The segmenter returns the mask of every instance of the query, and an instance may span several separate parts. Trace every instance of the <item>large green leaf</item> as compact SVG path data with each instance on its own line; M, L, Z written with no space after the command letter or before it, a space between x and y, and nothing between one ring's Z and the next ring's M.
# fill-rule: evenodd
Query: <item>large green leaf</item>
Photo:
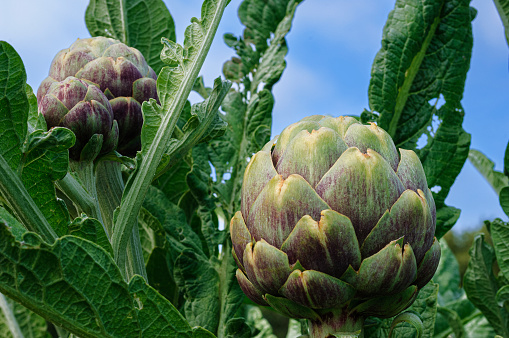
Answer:
M509 336L508 325L508 312L497 304L496 297L499 286L493 272L493 264L495 260L495 254L493 248L484 242L484 237L480 235L475 239L470 252L471 258L464 276L463 284L468 298L476 307L480 309L497 333L503 336Z
M476 16L469 6L470 0L424 0L397 0L394 10L390 13L384 29L381 48L374 60L369 88L369 102L371 110L379 113L378 125L388 131L397 145L401 145L424 132L431 123L438 101L441 97L455 109L460 108L459 104L462 97L467 70L469 69L472 44L471 20Z
M109 254L96 244L74 236L64 236L51 245L45 244L37 234L25 232L20 243L9 230L9 224L0 223L0 291L46 319L59 325L80 337L154 337L154 333L163 336L195 337L204 330L193 330L171 303L149 286L138 276L132 279L129 285L125 283L118 268Z
M160 58L161 47L160 42L162 37L175 41L176 39L174 22L172 17L165 4L162 0L90 0L85 16L85 21L89 31L92 36L104 36L120 40L122 42L141 51L150 66L158 73L164 65Z
M501 189L509 184L509 178L502 173L494 170L495 163L488 158L482 153L479 151L474 149L470 149L468 157L470 161L474 166L488 182L495 191L497 195L499 194Z
M21 176L24 185L36 204L59 236L62 236L68 233L69 215L64 202L56 198L56 193L54 182L61 179L67 174L69 163L69 156L68 149L74 145L75 137L71 130L65 128L54 128L47 132L38 129L28 136L27 142L23 146L23 156Z
M506 41L509 46L509 1L507 0L494 0L497 9L503 24L505 31Z
M505 276L509 276L509 223L503 221L499 219L495 219L495 220L491 222L490 232L492 237L494 247L498 265L502 274Z
M509 186L505 186L507 187L502 188L499 195L499 201L502 208L505 213L505 214L509 216Z
M18 171L22 156L21 147L25 139L27 132L27 124L29 105L26 93L26 82L27 78L24 66L22 60L13 47L4 41L0 41L0 140L0 154L14 171Z

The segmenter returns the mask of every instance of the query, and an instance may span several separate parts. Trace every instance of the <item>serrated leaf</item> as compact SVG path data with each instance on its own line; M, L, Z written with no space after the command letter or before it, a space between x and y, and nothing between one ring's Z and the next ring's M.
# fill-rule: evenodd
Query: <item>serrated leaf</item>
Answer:
M156 172L158 166L166 150L180 115L194 84L212 42L228 0L205 0L202 6L202 19L193 18L192 23L186 30L182 55L184 62L176 67L164 67L159 74L157 81L157 90L161 106L153 99L143 102L142 109L144 116L144 122L141 133L142 151L137 154L137 170L126 185L115 223L116 232L112 235L112 242L116 260L119 266L124 266L126 259L126 249L132 229L137 223L137 217L143 201ZM168 40L163 38L164 47L161 56L164 62L167 51L171 49L171 44Z
M436 215L436 225L435 236L438 239L442 238L456 223L460 216L461 210L450 206L444 205L437 210Z
M23 237L23 242L17 242L4 224L0 226L0 291L48 320L56 323L81 337L114 336L132 337L140 335L132 299L127 291L127 286L110 256L96 244L73 236L65 236L59 239L51 246L43 242L39 236L33 233L26 233Z
M506 41L509 46L509 1L507 0L494 0L495 5L497 9L503 24L505 31Z
M423 325L422 329L423 337L432 337L434 332L435 323L435 319L437 311L437 299L439 286L435 283L431 282L420 290L416 300L406 311L414 312L419 315ZM415 335L416 329L412 326L399 326L394 328L392 337L410 337Z
M136 308L137 316L141 329L142 337L193 337L193 331L185 319L172 304L154 289L147 284L141 276L136 276L129 282L129 292L137 303Z
M509 335L507 328L507 313L503 308L499 307L496 301L496 294L499 287L492 270L493 263L495 259L494 249L484 242L484 237L479 234L475 239L470 251L471 258L464 276L463 284L468 298L474 305L480 309L497 333L505 336Z
M22 157L21 147L25 139L27 132L27 124L29 105L26 93L26 82L27 78L23 62L18 54L11 45L4 41L0 41L0 140L0 154L14 171L17 171Z
M445 307L443 307L439 306L437 310L444 317L445 317L453 331L454 335L454 337L460 338L465 337L465 329L461 320L461 319L458 314L454 311Z
M176 39L174 21L164 2L160 0L90 0L85 15L85 20L87 28L92 36L104 36L116 39L130 46L138 49L144 56L149 65L158 73L164 65L159 56L161 51L160 42L163 37L175 41Z
M505 187L501 189L499 196L499 202L505 214L509 216L509 187Z
M447 244L445 240L440 241L441 253L440 261L434 276L433 279L439 286L439 292L438 303L441 307L448 303L461 297L465 292L460 288L461 280L458 261Z
M495 163L488 158L482 153L479 151L474 149L470 149L468 157L470 161L474 166L488 182L495 191L498 196L502 188L509 185L509 178L502 173L495 170Z
M442 117L442 121L436 132L435 136L430 143L419 152L419 156L426 174L427 182L430 188L436 187L440 188L438 193L433 192L433 196L438 209L442 207L451 187L462 168L468 156L470 144L471 136L463 130L462 125L464 112L446 103L440 109L440 114Z
M69 234L78 237L88 240L100 246L113 257L113 253L111 245L102 225L97 219L90 218L83 213L81 216L74 219L69 226Z
M469 6L470 0L423 1L413 0L398 0L393 11L389 15L383 34L382 47L375 58L371 72L372 76L369 88L369 101L371 110L380 113L378 124L390 134L398 146L421 134L424 128L430 125L439 98L443 97L448 104L454 109L460 108L459 104L462 97L466 74L469 68L472 45L472 36L471 21L475 15Z
M268 48L264 53L260 64L255 74L251 88L255 93L260 83L264 83L264 88L271 89L274 84L279 80L286 66L285 57L288 51L288 48L286 44L285 36L289 33L296 9L298 5L303 0L291 0L288 3L285 15L281 20L274 33L274 38L272 39ZM260 4L259 0L257 3Z
M499 219L495 219L495 220L491 222L490 233L492 237L493 243L494 248L497 261L499 267L504 276L509 276L509 223L503 221Z
M55 231L57 235L62 236L68 233L68 226L70 219L65 203L61 200L57 199L54 182L61 179L67 174L69 163L69 156L68 149L74 145L75 137L70 129L57 127L52 129L48 132L37 130L28 136L27 142L23 145L23 156L21 172L22 181L30 195L34 201Z

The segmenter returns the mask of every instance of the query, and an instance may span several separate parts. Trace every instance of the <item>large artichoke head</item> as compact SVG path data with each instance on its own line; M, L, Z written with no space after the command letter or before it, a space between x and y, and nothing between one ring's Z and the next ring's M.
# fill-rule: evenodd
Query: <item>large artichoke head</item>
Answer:
M234 256L238 266L237 279L245 294L256 303L269 306L291 317L322 321L324 314L336 309L347 309L347 315L389 317L395 315L411 305L420 289L432 278L439 262L440 247L435 235L436 209L420 160L413 151L396 148L390 136L375 124L365 125L350 117L337 117L311 116L284 129L274 146L271 142L252 157L245 172L242 190L241 210L235 214L230 225Z
M88 143L90 148L94 148L96 143L100 148L94 156L107 153L115 149L117 145L119 132L117 124L114 120L113 113L110 103L102 91L97 86L85 81L72 77L68 77L64 80L59 82L53 82L44 95L39 101L39 112L44 116L48 128L59 126L68 128L73 131L76 136L76 143L69 151L69 155L72 160L79 161L86 157L91 151L82 152Z
M138 50L113 39L104 37L95 37L86 39L79 39L68 48L61 51L54 58L51 65L49 75L41 84L38 90L37 96L39 104L54 82L62 81L71 76L96 84L106 96L110 102L114 117L119 127L118 151L123 155L134 156L141 147L140 135L143 122L143 118L140 105L151 98L157 99L156 82L157 77L155 73Z

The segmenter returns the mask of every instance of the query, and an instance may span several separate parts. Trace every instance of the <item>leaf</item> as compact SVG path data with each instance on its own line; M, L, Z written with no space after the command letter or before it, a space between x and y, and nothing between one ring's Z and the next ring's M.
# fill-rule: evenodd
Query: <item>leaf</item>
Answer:
M462 126L464 111L455 108L446 102L440 109L440 114L442 117L442 121L436 132L435 136L429 144L420 151L419 156L423 165L429 187L439 187L440 191L432 194L438 209L442 207L451 187L462 168L468 156L471 136L463 130Z
M505 214L509 216L509 187L505 187L501 189L499 196L499 202Z
M480 235L475 238L470 253L471 258L464 276L463 285L468 298L476 307L480 309L497 333L505 336L509 335L507 328L507 313L503 308L499 307L496 301L496 294L499 287L492 270L493 263L495 260L494 250L489 245L484 242L484 237Z
M161 105L157 104L156 100L145 101L142 106L144 117L144 122L141 133L142 151L137 157L138 165L136 171L126 185L115 223L115 231L112 237L112 242L116 260L119 266L124 266L126 259L126 249L132 229L137 222L137 217L143 201L156 172L158 166L167 148L180 114L192 89L211 44L228 0L205 0L202 6L202 19L192 19L192 24L186 29L184 47L176 48L176 44L169 40L161 39L165 46L160 56L164 62L173 66L162 68L157 81L157 90ZM182 61L176 65L173 52L177 52L177 59Z
M71 236L65 236L59 239L51 246L43 242L39 236L33 233L26 233L23 237L23 242L16 241L6 226L0 224L0 291L50 321L57 323L62 327L82 337L113 336L133 337L140 334L132 299L127 291L127 287L112 259L103 249L91 242Z
M170 159L169 164L160 171L156 173L156 177L181 161L196 144L208 141L219 136L223 135L226 129L226 124L220 116L218 110L223 100L231 86L231 82L222 82L218 77L214 82L214 86L209 97L203 102L193 105L190 113L190 117L182 128L182 134L179 139L171 139L169 147L166 153Z
M491 222L490 233L492 237L493 243L494 248L497 261L499 267L504 276L509 276L509 223L503 221L499 219L495 219L495 220Z
M23 306L9 299L5 298L8 305L10 307L19 327L21 335L26 338L50 338L51 336L47 330L47 324L45 320ZM2 311L0 311L0 332L3 338L18 338L17 336L13 336L8 327ZM4 297L2 294L0 297Z
M267 41L270 37L270 34L275 31L278 25L283 19L286 13L287 6L290 1L284 0L271 1L271 2L255 0L244 0L239 7L238 13L241 23L245 26L244 37L247 41L251 42L256 46L256 50L261 54L267 47Z
M143 253L146 264L149 258L149 257L155 248L164 248L166 243L165 233L163 228L161 224L158 219L151 214L148 210L142 208L139 215L138 220L140 227L140 236Z
M470 0L423 1L413 0L397 0L394 10L390 13L383 32L382 47L375 57L371 73L372 75L369 87L369 102L371 110L379 113L378 125L389 133L398 147L414 137L418 137L431 123L438 99L443 97L452 109L459 109L467 72L469 68L472 45L472 35L471 22L475 15L469 6Z
M69 234L78 237L88 240L98 245L104 249L113 258L113 253L111 245L105 232L102 224L96 219L90 218L84 214L79 217L75 218L69 226Z
M437 310L440 314L446 318L454 334L454 337L461 338L465 337L465 330L463 325L461 319L456 312L452 310L445 307L441 307L439 306Z
M445 240L440 241L441 253L440 261L434 276L432 280L439 285L438 303L440 306L444 306L448 303L457 299L464 295L464 291L460 288L461 280L458 261L447 244Z
M136 310L143 337L193 337L192 330L188 323L185 319L172 304L154 289L145 283L144 279L140 276L134 276L129 285L129 291L137 303Z
M17 171L22 157L21 147L25 139L27 132L27 124L29 105L26 93L26 82L27 78L24 66L20 57L13 47L4 41L0 41L0 140L0 154L14 171Z
M495 191L497 195L499 194L501 189L509 184L509 178L502 173L494 170L495 163L492 161L479 151L474 149L470 149L468 158L474 166L488 182Z
M505 31L506 40L508 45L509 45L509 1L507 0L494 0L495 5L497 9L503 24Z
M423 337L432 337L434 332L435 320L437 309L438 284L431 282L420 290L416 300L407 310L418 314L422 321L423 327L422 326ZM413 336L416 330L413 326L399 326L394 328L392 337L409 337Z
M288 51L288 48L286 44L285 36L289 33L296 9L298 5L303 0L293 0L288 2L286 13L276 28L273 39L271 40L270 45L264 53L260 64L255 74L251 87L255 93L260 83L264 83L264 87L270 90L275 83L279 80L286 66L285 57ZM258 1L259 5L262 2Z
M504 158L504 174L507 176L509 176L509 141L508 143L505 151Z
M459 218L461 210L456 208L444 205L437 210L436 215L436 225L435 236L439 239L443 237L455 224Z
M144 56L149 65L158 73L164 65L159 56L161 51L160 42L162 37L175 41L176 39L174 21L164 2L160 0L90 0L85 15L85 20L87 28L92 36L105 36L119 40L131 47L137 48Z

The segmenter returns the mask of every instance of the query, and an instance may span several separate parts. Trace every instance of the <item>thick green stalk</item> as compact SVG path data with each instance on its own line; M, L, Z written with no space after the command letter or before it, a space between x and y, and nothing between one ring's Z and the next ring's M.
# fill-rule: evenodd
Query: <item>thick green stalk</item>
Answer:
M0 309L1 309L6 320L8 326L11 333L14 338L24 338L24 336L15 317L13 312L4 295L0 293Z
M106 234L109 239L109 235L104 222L98 200L97 196L96 181L94 170L94 162L78 162L70 161L71 168L77 175L84 187L87 192L94 202L95 207L92 209L92 213L88 216L96 218L103 226Z
M144 199L156 172L157 167L163 155L183 107L193 87L202 65L209 50L218 26L225 8L229 0L219 0L217 9L210 21L210 28L205 32L204 41L196 53L197 57L195 62L189 65L190 69L185 71L181 85L175 95L176 99L169 105L168 110L164 112L160 126L149 149L143 155L142 161L129 189L122 202L116 222L115 229L112 239L113 248L116 262L120 266L124 266L127 254L127 247L133 228L137 223L137 218Z
M16 214L18 218L25 226L29 230L37 233L42 236L42 238L52 244L58 237L56 233L50 225L27 191L18 175L13 171L3 157L0 154L0 193L7 202L9 206Z
M89 216L94 218L98 218L99 211L95 209L97 206L95 202L88 193L83 187L72 175L68 173L64 178L60 180L55 182L57 187L75 204L78 209L79 213L83 212Z
M124 189L124 184L121 172L121 164L113 161L101 161L97 164L96 171L96 184L98 201L106 228L111 236L114 230L113 226L114 224L113 214L116 208L120 205L122 196ZM133 226L127 249L127 265L124 274L123 266L119 266L127 281L136 274L143 276L148 281L145 267L138 226Z
M309 320L309 329L310 337L315 338L330 337L328 336L350 338L364 338L363 326L365 318L361 316L349 315L348 306L345 307L341 309L334 309L329 312L321 314L319 319L315 320Z

